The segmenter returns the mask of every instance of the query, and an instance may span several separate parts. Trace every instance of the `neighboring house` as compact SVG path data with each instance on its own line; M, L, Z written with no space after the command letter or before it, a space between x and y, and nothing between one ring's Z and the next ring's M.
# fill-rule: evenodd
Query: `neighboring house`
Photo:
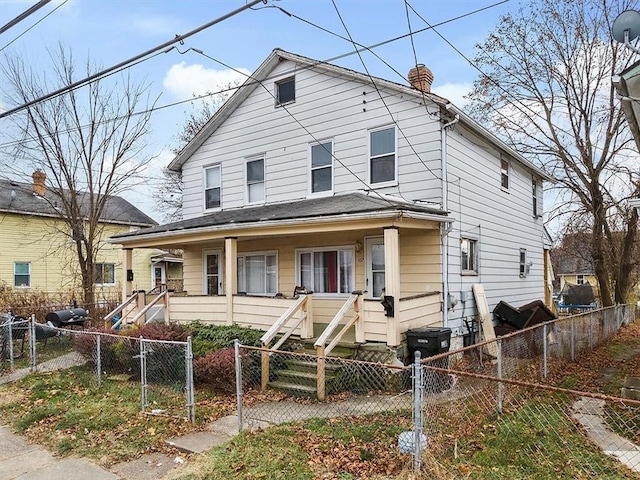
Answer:
M554 272L556 277L555 284L556 295L566 290L568 285L583 285L590 284L594 289L597 295L598 282L595 274L595 270L592 257L590 254L590 247L591 235L588 233L573 233L565 235L560 246L551 250L550 254Z
M55 207L55 197L46 190L46 178L42 172L35 172L33 185L7 180L0 180L0 285L26 291L37 291L70 299L77 298L81 291L81 280L74 242L67 224L60 219ZM105 240L111 236L155 225L155 221L122 198L114 196L109 198L105 211L99 251L95 266L96 272L96 300L111 300L119 298L122 288L122 251ZM153 287L151 256L161 253L158 249L144 249L137 252L133 260L136 274L132 283L133 287L148 290Z
M290 308L295 308L294 289L313 291L312 300L292 332L303 337L319 337L339 311L355 307L354 325L345 338L359 342L382 342L393 348L403 343L406 330L427 325L452 328L454 337L466 333L465 321L477 315L471 285L484 284L490 310L502 299L516 306L545 297L544 249L542 211L542 182L551 178L443 98L429 92L433 75L422 65L410 75L414 86L406 86L276 49L168 166L181 173L184 181L184 217L182 221L117 235L110 240L125 247L125 265L131 252L141 248L183 249L185 296L170 296L170 319L248 325L267 330ZM133 290L125 281L126 295Z

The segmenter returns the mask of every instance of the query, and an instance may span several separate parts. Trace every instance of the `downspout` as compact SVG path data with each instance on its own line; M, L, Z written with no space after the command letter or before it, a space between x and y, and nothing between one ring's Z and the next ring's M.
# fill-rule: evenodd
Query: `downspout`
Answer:
M449 309L449 287L448 283L449 269L449 264L448 260L449 248L448 236L452 228L452 221L441 225L442 270L443 296L443 327L448 329L449 319L448 313ZM459 122L459 115L456 114L453 120L441 126L441 177L442 199L442 210L448 214L448 182L447 159L447 137L446 130ZM452 104L448 103L445 108L448 110Z

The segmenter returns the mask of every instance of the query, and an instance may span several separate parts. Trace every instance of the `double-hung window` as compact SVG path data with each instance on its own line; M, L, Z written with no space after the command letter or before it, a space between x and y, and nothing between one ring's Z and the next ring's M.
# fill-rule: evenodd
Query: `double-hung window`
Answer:
M265 178L264 157L256 158L247 160L246 167L247 197L248 203L254 203L263 202L265 198Z
M584 285L585 283L585 275L583 274L580 274L576 275L576 284L579 285Z
M28 262L14 262L14 287L20 287L25 288L31 286L31 264Z
M530 265L527 262L527 250L523 248L520 249L519 258L519 274L521 278L525 278L528 274L530 269Z
M279 81L275 83L276 106L290 103L295 102L296 97L295 86L295 77L290 77Z
M221 169L220 165L205 168L205 181L204 195L205 209L216 209L221 207Z
M478 272L477 240L465 238L461 238L460 242L461 244L461 270L463 274L477 274Z
M370 131L369 134L369 156L370 184L396 182L396 131L394 126Z
M509 188L509 162L505 159L501 158L501 187L506 190L510 189Z
M97 285L115 285L115 264L111 263L94 263L94 283Z
M311 146L311 192L315 193L332 191L333 185L333 162L332 141L327 141Z
M297 254L298 267L297 278L297 284L318 294L349 294L354 290L355 280L355 254L353 246L342 248L310 249L299 250Z
M267 253L250 253L238 255L237 259L238 273L238 291L253 294L275 294L277 291L277 256L275 252L269 252Z

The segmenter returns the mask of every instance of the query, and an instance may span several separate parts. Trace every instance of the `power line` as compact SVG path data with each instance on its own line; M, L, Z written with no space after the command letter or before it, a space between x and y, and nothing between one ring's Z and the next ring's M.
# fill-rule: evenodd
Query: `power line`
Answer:
M33 105L65 93L71 90L87 84L116 70L120 69L140 60L152 54L160 51L178 42L183 43L185 39L190 37L214 25L234 16L251 7L267 0L251 0L250 2L239 8L201 26L183 35L176 35L175 38L135 56L106 69L96 73L82 80L73 83L57 90L0 114L0 119L28 108Z
M371 75L361 55L361 53L357 48L356 44L353 40L350 32L346 25L334 0L331 0L338 16L342 24L354 47L364 69L389 115L392 121L403 137L415 155L429 173L436 179L441 180L439 176L434 173L424 161L417 152L394 117L372 76Z
M28 32L55 12L56 11L67 3L70 0L65 0L62 2L52 10L16 37L7 44L0 49L0 53L1 52Z
M0 28L0 34L1 34L8 30L34 13L41 8L47 4L52 0L40 0L38 3L32 6Z

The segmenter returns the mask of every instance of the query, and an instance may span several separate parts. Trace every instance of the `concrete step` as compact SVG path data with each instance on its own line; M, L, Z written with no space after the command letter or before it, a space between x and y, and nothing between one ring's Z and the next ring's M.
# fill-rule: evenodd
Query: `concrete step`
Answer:
M283 381L269 381L269 387L278 390L283 391L290 395L294 396L305 397L312 397L316 396L317 392L316 386L302 385L298 383L291 383Z

